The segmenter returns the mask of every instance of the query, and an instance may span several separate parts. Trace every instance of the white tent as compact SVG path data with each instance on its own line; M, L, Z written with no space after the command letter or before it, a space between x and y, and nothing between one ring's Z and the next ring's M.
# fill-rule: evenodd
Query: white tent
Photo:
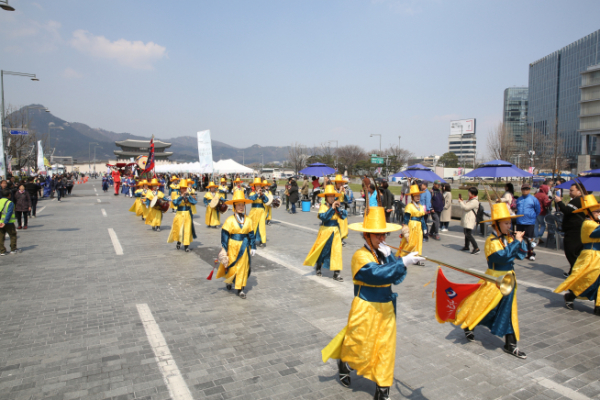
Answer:
M189 163L167 164L157 165L155 169L157 173L192 173L196 174L211 173L213 172L208 165L202 165L198 162L193 163Z
M246 173L250 174L255 172L254 170L238 163L231 159L226 160L221 160L213 164L213 168L215 173L223 174L240 173Z

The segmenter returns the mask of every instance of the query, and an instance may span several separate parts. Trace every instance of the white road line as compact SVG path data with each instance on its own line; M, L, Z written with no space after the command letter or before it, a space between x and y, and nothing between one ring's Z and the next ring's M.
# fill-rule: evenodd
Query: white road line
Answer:
M165 339L147 304L137 304L136 306L149 341L155 355L155 359L157 363L169 392L170 396L173 400L192 400L193 398L190 391L183 378L168 347Z
M99 196L97 192L95 195L98 196Z
M591 399L587 396L555 382L546 378L542 378L538 380L537 379L537 383L554 391L570 399L575 400L587 400Z
M318 230L316 229L310 228L303 226L287 222L273 219L273 221L289 225L302 229L304 229L313 232L318 232Z
M555 256L564 257L564 254L555 252L551 252L542 250L539 250L539 247L536 247L534 251L537 253L540 253L547 254ZM444 233L440 233L441 236L446 236L464 240L464 236L451 235L451 234ZM485 243L485 241L475 239L476 242L481 243Z
M96 202L101 203L101 200L99 199L96 200L98 201Z
M94 188L95 193L97 191L95 187Z
M117 255L123 255L123 250L116 234L113 228L108 228L109 235L113 244L113 246Z
M105 217L107 217L107 214L105 210L103 209L101 209L102 215Z
M42 207L40 209L36 210L36 217L37 215L37 214L41 213L46 207L46 206Z

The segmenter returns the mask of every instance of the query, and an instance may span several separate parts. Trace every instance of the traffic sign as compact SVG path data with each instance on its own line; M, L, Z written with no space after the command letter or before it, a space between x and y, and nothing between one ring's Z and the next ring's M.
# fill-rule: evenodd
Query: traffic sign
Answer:
M371 157L371 164L384 164L384 158L380 157Z
M26 129L22 129L18 130L14 129L11 129L10 132L11 135L28 135L28 130Z

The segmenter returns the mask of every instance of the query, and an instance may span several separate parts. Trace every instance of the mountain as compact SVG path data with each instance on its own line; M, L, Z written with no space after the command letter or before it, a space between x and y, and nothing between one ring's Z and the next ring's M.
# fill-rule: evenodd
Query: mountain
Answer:
M113 151L119 149L113 142L128 139L147 140L151 138L125 133L118 133L98 128L93 128L83 123L77 122L68 122L38 108L31 108L28 113L29 117L29 129L38 133L38 138L47 134L46 147L50 149L55 149L54 156L71 156L79 162L88 162L88 155L93 159L93 147L90 155L90 142L96 142L101 146L96 148L96 160L106 160L115 158ZM213 159L217 161L223 159L233 159L238 162L246 164L259 163L268 163L276 161L286 161L288 153L289 146L281 147L270 146L264 147L256 144L247 148L238 148L213 139L212 143ZM156 139L173 144L168 150L173 152L172 161L191 162L198 160L197 141L196 136L182 136L174 138L161 138L157 136ZM32 105L26 107L43 107L40 105Z

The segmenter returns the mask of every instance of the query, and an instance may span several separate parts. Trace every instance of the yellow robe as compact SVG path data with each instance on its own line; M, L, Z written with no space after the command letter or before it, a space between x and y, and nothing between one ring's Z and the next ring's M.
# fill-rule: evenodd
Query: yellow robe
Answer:
M317 238L303 264L305 266L314 266L318 261L320 256L331 236L333 235L333 239L331 245L331 255L329 259L329 265L324 264L323 266L333 271L340 271L343 269L342 252L342 247L339 223L344 220L336 213L334 213L333 217L329 220L338 222L338 226L329 226L321 225L318 232ZM319 209L318 214L324 214L330 210L329 206L322 204Z
M252 219L255 236L257 243L266 243L267 239L266 234L266 211L265 211L263 199L259 198L255 192L251 192L249 196L251 200L254 196L258 197L254 200L253 199L252 207L249 213L249 218Z
M197 191L192 188L188 188L188 192L190 196L194 196L198 197L196 195ZM195 204L190 203L191 207L192 214L194 214L195 215L197 211L196 206Z
M272 207L270 206L266 206L265 204L265 219L266 221L270 221L272 218Z
M178 207L174 205L173 201L179 197L179 191L180 187L179 184L171 184L169 187L174 190L170 193L171 203L171 208L175 209Z
M162 211L153 207L147 207L146 225L150 225L154 227L160 227L162 220L162 215L163 215ZM164 198L164 194L157 190L155 194L150 189L146 194L146 200L152 201L155 196L159 198Z
M242 228L238 223L235 215L231 215L224 223L222 229L222 235L221 239L227 242L222 244L223 248L227 247L227 251L229 263L227 270L221 263L219 266L216 277L217 279L225 276L225 283L230 284L235 280L235 289L240 290L246 286L251 264L250 250L255 247L253 222L250 218L246 216ZM240 255L240 251L245 243L244 253ZM233 236L234 235L246 235L242 238Z
M583 249L576 261L570 274L563 283L560 284L554 292L559 293L570 290L577 296L581 294L598 280L600 273L600 251L591 249ZM586 219L583 224L581 230L581 240L583 244L596 243L600 243L600 239L596 238L590 238L590 234L597 228L599 224L592 220ZM600 297L596 291L595 307L600 306Z
M228 190L227 186L220 185L217 189L218 194L224 199L228 198L227 197L227 194Z
M172 227L168 238L167 243L180 242L185 246L189 246L193 240L194 236L193 235L194 230L192 216L190 215L190 211L182 209L185 207L191 208L194 204L190 202L182 200L179 204L176 215L173 220Z
M133 204L129 210L131 212L135 212L136 216L140 216L144 215L145 210L144 209L146 208L143 202L143 197L136 197L136 198ZM143 193L142 189L139 189L134 192L134 194Z
M348 218L345 218L347 219L340 220L339 224L340 226L341 235L341 239L346 239L348 236L349 232L348 223L349 225ZM341 190L336 189L337 192L339 193ZM341 201L345 201L345 197L341 199L343 200Z
M403 256L411 252L417 251L420 256L422 254L423 236L423 228L420 221L409 220L408 224L409 232L409 237L408 242L403 236L399 247L403 251L399 250L396 254L397 258ZM411 217L419 218L425 216L425 209L423 205L418 205L418 209L414 203L410 203L405 207L404 214L409 213Z
M208 226L216 226L220 225L220 214L217 209L214 209L208 205L213 199L215 195L221 197L219 193L206 192L204 198L208 203L206 206L205 224Z

